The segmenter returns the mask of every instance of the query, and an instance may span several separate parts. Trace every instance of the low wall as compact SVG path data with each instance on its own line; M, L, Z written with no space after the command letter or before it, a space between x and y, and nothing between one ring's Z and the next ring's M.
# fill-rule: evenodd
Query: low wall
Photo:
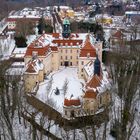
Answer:
M63 128L68 130L78 128L76 129L81 128L85 126L93 124L92 125L100 126L100 124L104 122L106 120L108 120L108 112L107 110L97 114L93 115L89 115L80 117L76 117L70 120L67 119L62 116L59 112L48 105L44 103L40 100L34 96L32 95L26 95L26 96L28 103L38 110L38 111L43 113L45 115L49 117L49 119L54 120L57 125L58 123L60 127L64 127Z

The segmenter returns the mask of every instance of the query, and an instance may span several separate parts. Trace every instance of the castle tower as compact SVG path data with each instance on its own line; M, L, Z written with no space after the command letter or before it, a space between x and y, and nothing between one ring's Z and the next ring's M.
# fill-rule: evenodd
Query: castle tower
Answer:
M69 38L70 36L71 31L70 28L70 23L68 19L66 17L63 22L63 30L62 34L63 38Z

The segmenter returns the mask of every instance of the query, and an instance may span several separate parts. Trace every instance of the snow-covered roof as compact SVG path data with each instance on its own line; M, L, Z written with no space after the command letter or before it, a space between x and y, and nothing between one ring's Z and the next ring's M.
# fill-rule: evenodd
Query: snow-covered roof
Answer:
M18 19L26 18L33 19L37 19L41 18L42 15L46 17L51 17L51 16L50 12L48 8L38 8L40 7L36 8L27 8L27 7L23 9L18 11L13 11L13 12L9 14L8 19L8 21L10 21Z
M10 66L13 67L24 67L25 66L25 62L15 62Z
M88 76L88 81L84 88L85 92L84 98L96 98L96 96L100 93L106 92L105 91L110 89L111 85L110 80L108 73L105 68L103 64L101 66L101 70L100 75L94 74L94 62L93 60L91 61L87 64L84 67L84 69Z
M15 48L13 52L13 54L25 54L27 49L26 47L24 48Z
M41 70L43 70L44 66L42 62L37 58L33 59L31 59L26 65L25 70L25 74L29 73L30 74L39 74L37 73Z
M20 75L18 76L23 75L24 71L24 68L20 67L15 68L17 67L12 67L10 68L6 71L7 76L8 75L15 76L17 76Z
M94 61L91 61L85 65L83 69L84 69L88 76L89 77L91 77L93 75L94 69Z

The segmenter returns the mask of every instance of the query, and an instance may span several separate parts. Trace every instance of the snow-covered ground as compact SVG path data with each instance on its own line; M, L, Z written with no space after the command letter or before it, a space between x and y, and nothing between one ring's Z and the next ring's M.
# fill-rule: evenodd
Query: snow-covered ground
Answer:
M78 79L77 68L75 67L61 67L58 71L51 73L44 82L40 83L39 89L36 96L38 98L44 102L47 102L48 99L53 101L54 105L54 108L61 113L63 113L63 106L64 100L65 98L69 99L72 98L76 99L81 97L83 93L82 91L82 87L84 80L80 79ZM67 95L64 95L63 88L64 85L67 80L68 84L68 88L66 94ZM52 85L49 91L47 90L49 84L50 86L50 81L52 78ZM58 88L60 92L60 94L58 95L55 94L56 88Z

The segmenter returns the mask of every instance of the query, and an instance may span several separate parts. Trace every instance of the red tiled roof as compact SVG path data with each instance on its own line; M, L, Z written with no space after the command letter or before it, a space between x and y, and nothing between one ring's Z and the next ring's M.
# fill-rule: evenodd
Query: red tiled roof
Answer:
M37 47L39 48L32 47L28 47L26 52L25 56L32 56L32 52L35 51L38 53L38 56L45 56L48 51L49 48L47 47Z
M31 73L35 73L36 72L32 64L33 63L29 64L27 69L26 72Z
M41 61L38 59L32 59L30 60L29 61L26 66L26 68L27 68L25 72L30 73L35 73L39 71L41 67L42 70L41 65L42 61ZM40 68L39 69L39 67L40 67Z
M86 91L85 96L84 94L83 98L94 98L95 99L97 95L97 93L93 91Z
M40 18L30 18L26 17L28 18L23 17L21 18L7 18L7 22L8 22L12 21L10 22L17 21L24 21L26 18L26 20L35 21L39 21Z
M95 47L91 44L90 40L89 35L87 35L86 40L85 40L83 48L82 48L80 53L80 57L88 57L86 56L92 57L96 57L96 51Z
M111 36L114 36L112 37L116 38L121 39L123 35L123 33L119 30Z
M91 57L96 57L96 51L86 50L81 50L80 55L80 57L88 57L86 56Z
M96 87L100 86L101 81L102 77L102 76L99 77L98 75L94 75L91 80L87 83L86 87L88 88L88 87L92 88L96 88Z
M58 51L58 47L54 46L55 47L51 46L51 50L54 51Z
M67 106L77 106L81 105L80 100L78 99L69 99L71 100L65 99L64 101L64 105Z
M52 33L52 37L59 38L59 33Z
M63 40L53 40L52 43L57 43L59 47L60 46L62 42L63 45L67 45L66 44L70 46L73 45L73 46L77 46L78 44L76 43L79 43L79 46L82 42L82 40L70 40L72 39L67 40L61 39Z

